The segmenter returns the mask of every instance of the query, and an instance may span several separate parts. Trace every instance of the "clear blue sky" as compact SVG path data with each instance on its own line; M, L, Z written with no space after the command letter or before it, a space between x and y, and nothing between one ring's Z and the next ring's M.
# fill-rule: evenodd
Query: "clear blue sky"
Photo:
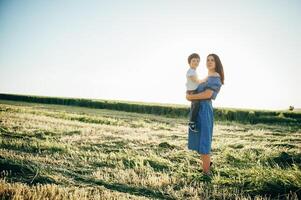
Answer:
M200 78L207 74L205 63L206 56L211 52L220 55L225 71L225 82L217 98L213 103L215 107L255 108L266 109L286 109L290 105L301 108L301 39L301 1L296 0L244 1L167 1L163 0L111 1L78 1L56 0L34 1L0 0L0 92L41 95L110 99L189 104L185 97L185 73L188 68L187 57L192 52L200 53L201 61L198 71Z

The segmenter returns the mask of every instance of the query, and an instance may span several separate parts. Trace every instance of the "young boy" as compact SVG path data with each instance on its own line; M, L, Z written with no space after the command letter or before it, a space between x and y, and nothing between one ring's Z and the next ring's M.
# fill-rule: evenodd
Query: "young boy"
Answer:
M200 78L199 80L196 72L196 68L198 67L200 61L200 57L198 54L194 53L188 57L188 62L190 67L187 72L186 75L187 82L186 83L186 87L187 91L185 91L189 94L193 94L197 93L197 90L196 90L199 84L204 82L208 79L207 78L200 80ZM191 103L190 113L189 124L189 129L193 131L193 132L197 132L196 123L197 114L199 109L199 100L193 100Z

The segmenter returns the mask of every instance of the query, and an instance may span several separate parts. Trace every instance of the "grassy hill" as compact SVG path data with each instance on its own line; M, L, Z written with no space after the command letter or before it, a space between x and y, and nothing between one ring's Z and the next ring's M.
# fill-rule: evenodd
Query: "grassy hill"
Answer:
M83 107L33 103L17 101L0 100L0 169L1 173L0 182L0 199L154 199L297 199L301 197L301 135L300 126L285 124L275 124L260 123L252 124L226 120L218 120L214 126L213 149L213 178L202 177L199 155L187 149L187 129L185 117L168 117L164 115L159 115L121 111L109 109L96 109Z

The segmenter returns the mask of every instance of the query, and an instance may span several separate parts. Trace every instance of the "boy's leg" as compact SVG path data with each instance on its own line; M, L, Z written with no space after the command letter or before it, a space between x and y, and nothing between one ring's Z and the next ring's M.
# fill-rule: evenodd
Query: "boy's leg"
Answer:
M199 101L197 100L193 100L195 101L192 101L191 105L191 109L190 122L192 122L196 123L196 121L199 109Z
M190 123L192 119L193 107L193 101L191 101L190 110L189 117L189 121ZM193 94L193 91L192 90L188 90L187 93L188 94Z
M199 101L197 100L195 100L191 102L191 106L190 110L191 108L189 119L189 127L193 132L197 132L198 131L196 125L196 121L198 113L199 107ZM189 94L194 94L198 92L195 90L191 91L188 91Z
M191 103L191 110L190 121L196 123L196 121L199 109L199 100L193 100ZM190 93L195 94L197 93L197 90L194 90Z

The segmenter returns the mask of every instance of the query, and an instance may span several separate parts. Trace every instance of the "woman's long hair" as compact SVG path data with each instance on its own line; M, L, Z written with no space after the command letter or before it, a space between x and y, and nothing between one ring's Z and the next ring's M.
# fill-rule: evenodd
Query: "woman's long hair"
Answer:
M218 55L214 54L210 54L206 57L208 58L210 56L214 57L215 65L215 71L219 74L221 79L221 83L224 84L224 73L223 66Z

